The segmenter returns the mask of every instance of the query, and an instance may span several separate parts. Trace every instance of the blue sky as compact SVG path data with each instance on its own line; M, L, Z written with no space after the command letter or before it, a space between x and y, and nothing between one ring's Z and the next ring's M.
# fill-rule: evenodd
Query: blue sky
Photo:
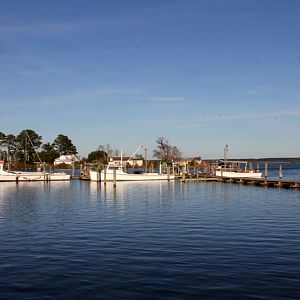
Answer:
M32 1L0 0L0 102L2 113L0 124L0 132L16 134L27 128L32 129L42 136L44 142L52 142L59 133L67 135L77 147L80 155L86 155L100 145L108 143L130 155L140 144L144 144L150 154L156 146L155 141L159 136L168 139L171 144L180 148L185 156L201 156L205 158L222 158L224 145L229 144L229 156L237 158L252 157L300 156L300 16L300 1L186 0L159 1L133 0L98 1L86 0Z

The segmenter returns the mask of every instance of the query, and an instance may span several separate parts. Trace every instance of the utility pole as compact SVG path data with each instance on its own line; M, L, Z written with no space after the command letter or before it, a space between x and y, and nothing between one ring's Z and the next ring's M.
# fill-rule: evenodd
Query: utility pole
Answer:
M226 167L228 156L229 149L228 144L226 144L224 150L224 167L226 170Z

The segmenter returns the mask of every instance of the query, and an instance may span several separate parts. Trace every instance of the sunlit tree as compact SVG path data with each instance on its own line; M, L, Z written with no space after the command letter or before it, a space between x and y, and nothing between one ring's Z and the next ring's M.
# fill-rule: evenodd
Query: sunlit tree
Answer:
M169 141L162 137L160 137L156 140L157 146L157 150L156 148L153 152L153 156L162 161L171 161L180 158L182 155L181 151L175 146L171 146L169 143Z
M68 137L68 136L61 134L60 133L54 141L52 145L54 148L59 154L60 155L66 155L77 154L77 149L75 145L74 146L72 142Z

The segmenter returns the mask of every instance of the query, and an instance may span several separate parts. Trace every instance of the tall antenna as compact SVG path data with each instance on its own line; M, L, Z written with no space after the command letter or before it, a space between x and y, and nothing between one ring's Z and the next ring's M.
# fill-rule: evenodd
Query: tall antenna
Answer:
M224 150L224 167L226 170L227 159L228 161L228 155L229 149L228 144L226 144Z

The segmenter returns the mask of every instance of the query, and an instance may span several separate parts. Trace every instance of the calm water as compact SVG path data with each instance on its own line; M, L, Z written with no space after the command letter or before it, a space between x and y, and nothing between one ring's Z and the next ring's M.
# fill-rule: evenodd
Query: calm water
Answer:
M106 188L100 184L73 180L69 182L35 183L0 183L0 299L300 299L300 191L293 190L265 188L233 184L211 183L152 182L148 183L118 183L115 189L108 183Z

